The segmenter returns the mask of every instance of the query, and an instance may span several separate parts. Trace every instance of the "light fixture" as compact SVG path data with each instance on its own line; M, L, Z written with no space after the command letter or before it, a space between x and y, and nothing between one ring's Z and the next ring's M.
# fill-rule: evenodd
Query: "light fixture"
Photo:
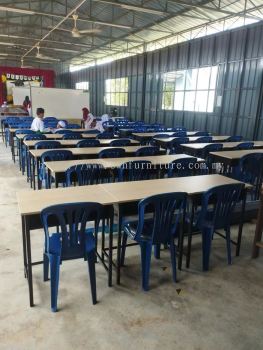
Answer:
M0 11L4 11L18 13L30 15L34 15L35 13L35 11L24 9L15 8L11 7L0 6Z
M14 43L0 42L0 45L9 46L15 46L15 44Z

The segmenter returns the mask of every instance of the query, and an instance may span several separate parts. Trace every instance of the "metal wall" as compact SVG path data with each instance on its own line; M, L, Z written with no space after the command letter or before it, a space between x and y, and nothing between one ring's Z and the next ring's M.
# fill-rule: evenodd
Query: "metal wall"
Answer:
M120 115L126 116L134 120L142 119L148 122L161 122L168 126L183 125L190 130L207 130L220 134L240 134L249 139L263 139L263 105L262 101L263 95L262 89L263 47L263 22L253 25L182 43L159 50L121 60L108 64L94 67L74 73L64 73L59 76L57 81L59 86L74 88L77 81L89 81L91 94L91 110L96 115L100 115L110 110L110 106L105 106L104 100L105 86L105 79L129 76L129 107L119 107ZM217 64L218 68L217 88L215 102L218 96L222 96L221 106L215 106L213 113L162 110L162 74L169 71L209 66Z

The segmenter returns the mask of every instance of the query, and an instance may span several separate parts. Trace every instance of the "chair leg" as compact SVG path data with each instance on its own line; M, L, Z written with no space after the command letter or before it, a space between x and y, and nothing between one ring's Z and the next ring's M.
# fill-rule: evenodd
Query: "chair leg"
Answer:
M45 281L43 282L48 281L49 269L49 259L47 254L45 253L43 253L43 281Z
M176 269L176 247L173 241L171 241L170 246L171 263L172 265L172 274L173 280L176 284L176 274L177 276Z
M203 259L203 269L204 271L208 271L209 269L209 262L211 247L212 237L212 233L210 230L204 229L202 231L202 241Z
M227 252L228 264L232 264L231 249L230 231L230 230L228 227L226 230L226 236Z
M160 244L156 244L154 247L154 255L156 259L160 259L160 253L161 245Z
M152 242L147 242L143 241L140 243L141 251L141 256L142 276L142 287L144 291L148 291L149 289L149 280L150 266L151 260L152 246Z
M95 254L95 250L91 250L87 255L88 265L89 274L91 290L92 298L93 305L97 303L96 288L96 280L95 263L95 259L96 261Z
M50 265L50 269L51 289L51 310L54 312L58 311L57 310L57 303L58 289L59 281L60 261L60 256L58 255L54 255L50 254L49 257Z
M123 234L121 248L121 257L120 262L121 266L124 266L125 258L126 249L127 239L127 235L124 231Z

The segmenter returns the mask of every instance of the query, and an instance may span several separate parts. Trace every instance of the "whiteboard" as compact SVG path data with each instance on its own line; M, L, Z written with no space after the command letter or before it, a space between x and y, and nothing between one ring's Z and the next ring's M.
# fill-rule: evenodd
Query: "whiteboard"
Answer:
M18 87L14 86L12 90L13 90L13 104L16 105L23 105L23 103L25 99L26 96L29 96L30 99L30 87Z
M36 87L31 87L31 98L33 114L34 118L36 115L36 109L40 107L44 108L45 112L45 117L51 116L55 117L59 119L82 119L82 107L89 107L89 92L83 90L65 89L52 88Z

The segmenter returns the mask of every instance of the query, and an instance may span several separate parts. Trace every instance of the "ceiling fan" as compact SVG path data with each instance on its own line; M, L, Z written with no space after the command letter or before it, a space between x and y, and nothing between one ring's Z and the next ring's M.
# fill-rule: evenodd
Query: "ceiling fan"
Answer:
M60 61L59 59L51 58L53 57L46 56L41 53L40 52L40 46L36 46L37 50L36 58L41 59L52 61Z
M74 38L79 38L86 34L96 34L101 32L101 29L93 29L79 30L77 27L77 22L78 16L77 14L73 14L72 17L74 22L74 26L73 26L72 30L61 28L56 28L56 30L64 31L66 32L70 32Z

